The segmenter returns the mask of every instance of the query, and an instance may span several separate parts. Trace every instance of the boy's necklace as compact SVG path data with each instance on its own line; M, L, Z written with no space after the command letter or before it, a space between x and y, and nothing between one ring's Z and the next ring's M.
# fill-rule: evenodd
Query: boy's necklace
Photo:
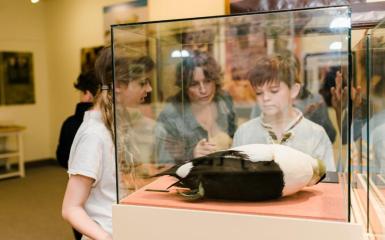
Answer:
M290 131L302 120L303 116L304 115L300 115L295 121L290 124L288 128L284 131L283 132L280 141L278 138L277 134L273 131L273 127L263 122L262 121L262 126L266 129L269 135L272 142L272 143L277 144L283 144L287 142L293 135L294 134Z

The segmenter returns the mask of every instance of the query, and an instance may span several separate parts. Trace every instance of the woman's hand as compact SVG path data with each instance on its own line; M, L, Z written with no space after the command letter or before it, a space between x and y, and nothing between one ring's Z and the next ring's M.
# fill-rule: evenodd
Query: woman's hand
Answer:
M346 106L347 94L347 87L342 87L343 83L343 78L342 73L338 71L336 74L335 82L336 86L331 88L332 100L332 105L336 110L340 110L345 108ZM362 87L358 86L354 87L352 83L351 90L351 98L353 105L354 108L360 107L362 103L361 88Z
M204 156L216 151L216 144L208 142L207 139L203 139L198 142L193 151L193 157L195 158Z
M347 101L348 91L347 87L343 87L343 78L342 74L339 70L336 74L335 82L336 86L331 88L332 100L332 107L335 109L338 123L341 123L342 119L342 112L347 106ZM351 90L351 98L353 106L352 107L353 114L357 109L361 107L362 103L361 87L359 86L354 87L352 83ZM340 129L340 124L338 124L338 125Z
M332 87L331 90L332 99L331 100L332 106L337 112L342 110L340 109L343 108L344 108L347 94L347 89L345 86L344 88L342 87L343 81L342 73L339 71L337 71L335 79L335 87Z

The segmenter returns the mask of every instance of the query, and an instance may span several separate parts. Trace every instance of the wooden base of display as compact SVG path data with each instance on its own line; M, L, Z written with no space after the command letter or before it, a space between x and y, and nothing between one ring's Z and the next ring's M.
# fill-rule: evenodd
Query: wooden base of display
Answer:
M113 223L114 239L162 239L173 240L219 239L223 240L246 239L258 239L271 240L275 239L296 240L323 240L327 239L352 240L364 240L364 230L361 224L347 223L343 201L342 187L338 184L323 183L311 188L306 188L302 191L292 196L272 201L256 202L205 201L192 203L184 201L173 191L166 193L145 191L148 189L164 189L173 180L169 178L161 178L139 190L121 201L123 204L113 205Z
M134 239L141 240L148 240L159 239L176 240L219 239L223 240L246 239L280 240L280 239L291 240L323 240L327 239L350 240L364 240L364 235L362 226L358 224L318 220L301 219L243 214L220 212L191 210L143 206L127 205L113 205L113 224L114 240Z

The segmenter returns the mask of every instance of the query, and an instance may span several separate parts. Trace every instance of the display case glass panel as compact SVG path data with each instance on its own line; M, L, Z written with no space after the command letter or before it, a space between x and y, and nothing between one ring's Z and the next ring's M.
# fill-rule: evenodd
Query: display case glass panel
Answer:
M384 36L385 38L384 22L380 22L375 28L365 31L362 38L353 49L353 79L350 91L351 99L352 118L350 135L351 157L351 187L352 218L355 222L363 223L368 234L376 238L382 238L385 230L384 209L384 172L383 168L384 164L382 156L384 113L384 84L383 86L385 55L385 47Z
M375 28L371 30L367 36L367 42L366 46L367 54L366 61L367 87L366 91L368 96L365 102L367 111L366 122L363 131L365 134L365 153L368 158L369 181L367 185L368 190L368 231L379 237L383 237L385 233L385 213L384 209L385 205L385 173L384 168L385 160L383 151L385 127L385 103L384 99L385 87L384 83L385 73L385 21L381 21Z
M369 50L368 46L369 38L367 34L363 34L363 36L352 49L352 58L353 76L349 93L352 100L351 102L351 106L352 117L350 130L351 162L351 189L352 217L355 222L357 221L362 223L368 229L368 208L369 204L368 177L371 173L368 162L367 143L367 136L368 102L367 100L369 95L368 88L369 83L368 78Z
M114 57L115 112L118 202L124 204L138 204L181 208L249 213L342 221L348 221L348 141L348 100L342 97L336 102L332 94L333 88L340 97L343 87L348 85L350 74L349 56L350 52L350 9L344 6L338 7L200 18L117 25L112 27L112 46ZM178 186L169 187L178 180L171 177L153 177L171 167L214 152L225 151L232 147L255 143L271 145L286 145L321 161L328 172L324 181L312 187L305 187L288 196L261 201L241 201L244 194L226 196L237 200L215 200L209 197L196 201L187 201L186 197L196 198L198 190L186 192ZM296 159L285 156L288 166L298 169ZM218 192L231 188L234 178L228 184L220 185ZM269 184L260 184L263 189L271 189ZM336 88L336 81L341 84L342 88ZM257 121L258 125L254 125L250 120ZM292 183L284 182L285 187Z

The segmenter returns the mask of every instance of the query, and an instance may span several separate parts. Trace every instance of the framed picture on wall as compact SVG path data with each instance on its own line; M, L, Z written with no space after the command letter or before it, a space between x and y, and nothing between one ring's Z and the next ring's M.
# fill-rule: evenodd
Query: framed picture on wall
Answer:
M226 28L226 40L225 44L226 48L226 65L224 81L224 89L229 92L233 99L236 106L247 106L254 105L255 101L255 92L252 88L247 78L248 71L250 70L255 62L254 60L259 56L266 55L267 49L266 35L264 31L258 27L253 26L246 22L236 22Z
M99 46L95 47L83 48L81 50L81 72L85 72L94 69L94 64L99 52L103 49L103 46Z
M103 8L104 24L104 37L106 45L109 45L111 38L111 32L110 25L129 23L148 21L148 17L147 0L134 0L130 1L121 3L107 6Z
M4 105L27 104L35 103L34 83L33 72L33 57L32 53L28 52L0 52L0 104Z
M311 92L319 92L319 91L323 85L325 80L327 76L330 71L339 71L344 75L342 76L347 76L348 72L348 52L326 52L328 53L323 53L307 54L304 59L304 80L307 86L307 89Z
M333 6L348 4L361 4L366 2L366 0L344 0L340 1L318 0L298 0L294 1L290 0L268 0L270 1L262 0L229 0L229 5L230 13L232 14L248 12L263 12L279 10L298 9L312 8L329 6Z

